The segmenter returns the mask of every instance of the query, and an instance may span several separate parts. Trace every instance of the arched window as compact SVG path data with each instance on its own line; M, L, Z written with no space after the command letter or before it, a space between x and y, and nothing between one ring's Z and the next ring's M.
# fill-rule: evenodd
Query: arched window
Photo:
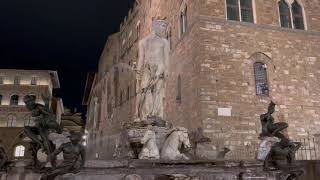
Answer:
M8 116L7 125L7 127L16 127L16 116L11 114L11 115Z
M264 63L258 62L257 61L254 65L254 72L256 88L256 94L259 95L268 95L269 93L267 78L267 67Z
M292 3L292 8L293 24L295 29L302 29L302 30L304 29L304 25L303 16L302 8L296 0L295 0L293 4Z
M0 96L0 105L2 105L2 100L3 96L1 94Z
M245 22L249 22L253 23L253 15L252 0L240 0L241 14L241 21Z
M15 157L24 157L25 155L25 147L23 145L19 145L15 147L14 156Z
M291 28L291 21L290 10L288 4L284 1L286 0L281 0L278 5L279 7L279 11L280 17L281 27Z
M232 20L239 21L239 7L238 0L226 0L227 6L227 18L228 20Z
M18 105L19 100L19 96L17 95L12 95L10 101L10 105Z
M186 7L181 11L180 18L180 30L181 32L180 31L181 36L185 33L187 32L187 7Z
M30 115L26 115L28 116L25 116L24 126L33 126L34 124L34 123L31 116Z

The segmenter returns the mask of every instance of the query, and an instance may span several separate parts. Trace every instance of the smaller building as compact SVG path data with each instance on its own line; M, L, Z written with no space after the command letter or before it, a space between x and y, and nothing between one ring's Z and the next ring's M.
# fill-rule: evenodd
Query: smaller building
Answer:
M9 159L26 159L30 157L28 138L25 138L23 131L24 126L33 126L34 120L29 111L25 107L23 100L26 95L31 95L36 97L36 102L42 104L43 104L42 95L51 98L50 106L51 110L56 113L57 121L61 122L61 115L64 111L63 103L61 98L53 98L53 89L59 89L60 85L57 71L39 70L28 70L6 69L0 69L0 139L8 155Z

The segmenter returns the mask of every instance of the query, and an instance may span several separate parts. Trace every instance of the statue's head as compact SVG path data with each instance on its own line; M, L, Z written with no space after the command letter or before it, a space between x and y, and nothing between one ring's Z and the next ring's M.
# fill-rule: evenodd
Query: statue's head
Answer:
M82 139L82 134L81 133L71 132L70 136L69 137L70 141L74 144L75 144L79 143Z
M275 112L275 108L276 104L272 101L271 101L268 108L268 112L272 114L273 113Z
M166 34L168 25L168 22L164 19L166 18L155 17L157 18L153 18L152 27L152 31L156 33L156 35L157 35L164 38Z
M25 96L23 100L26 105L26 107L29 109L33 109L31 108L35 105L36 99L36 97L31 95L26 95L28 96Z

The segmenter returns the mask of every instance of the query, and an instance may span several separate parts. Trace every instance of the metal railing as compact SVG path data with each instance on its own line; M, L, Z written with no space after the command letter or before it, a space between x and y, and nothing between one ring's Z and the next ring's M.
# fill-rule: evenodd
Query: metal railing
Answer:
M292 138L294 142L299 142L301 143L301 147L299 149L296 153L296 160L320 160L320 147L319 145L320 139L307 137L309 138ZM231 160L252 160L256 158L256 155L259 144L259 142L253 142L248 145L236 146L230 147L233 149L226 155L226 159Z

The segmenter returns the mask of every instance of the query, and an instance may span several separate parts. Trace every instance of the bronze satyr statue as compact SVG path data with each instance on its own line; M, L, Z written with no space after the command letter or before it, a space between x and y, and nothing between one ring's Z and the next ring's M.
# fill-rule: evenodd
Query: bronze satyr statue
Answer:
M297 142L293 142L287 138L284 134L281 133L281 131L287 128L288 128L288 124L284 122L275 123L273 118L272 115L275 111L275 106L277 105L273 102L272 101L269 105L267 113L261 115L260 118L262 126L262 133L260 134L260 138L267 137L276 137L280 140L272 146L270 151L267 156L265 162L265 168L268 168L269 161L272 161L276 166L278 165L276 161L277 160L279 160L286 159L288 164L292 164L292 162L295 158L295 154L298 149L299 149L301 145L302 144Z
M56 177L67 173L76 173L79 169L83 167L85 163L85 147L81 144L82 136L80 133L72 133L69 138L71 142L65 143L63 144L51 154L50 153L51 159L52 159L62 152L63 152L65 160L63 161L62 165L59 166L48 171L41 179L44 180L52 180ZM79 161L80 157L82 159Z
M34 96L28 96L30 95L26 96L25 95L24 101L26 105L26 108L32 113L32 117L35 117L35 125L31 127L27 126L24 129L25 134L35 143L39 144L44 151L48 154L52 153L54 148L48 137L48 136L50 132L54 132L61 133L61 129L59 125L56 121L55 116L49 109L49 99L42 96L43 100L45 101L45 105L40 104L36 103L36 100ZM53 166L55 166L55 162L54 159L49 159Z

